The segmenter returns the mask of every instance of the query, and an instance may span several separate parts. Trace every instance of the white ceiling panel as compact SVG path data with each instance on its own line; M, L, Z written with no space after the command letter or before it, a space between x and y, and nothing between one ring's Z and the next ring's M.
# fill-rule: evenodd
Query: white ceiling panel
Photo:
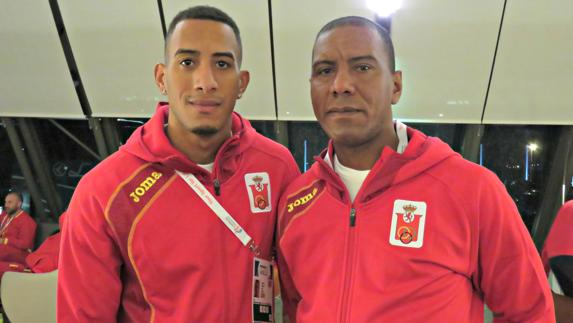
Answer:
M276 115L274 102L270 40L268 5L266 0L212 0L207 3L224 11L232 17L240 28L243 48L243 56L242 69L250 71L250 82L246 91L241 99L237 101L236 111L248 118L254 120L276 120ZM164 0L163 4L167 26L178 12L191 6L206 4L202 1Z
M400 103L394 107L395 117L408 121L433 122L479 122L481 116L502 9L502 1L496 0L472 1L442 0L404 0L401 8L392 18L392 34L396 49L398 68L403 71L404 92ZM279 118L285 120L314 120L310 99L309 81L311 53L315 35L325 23L335 18L348 15L357 15L373 18L375 14L366 8L366 0L298 1L273 1L273 20L276 50Z
M392 34L395 44L399 70L403 70L403 94L401 100L394 108L394 114L398 119L425 122L468 123L480 123L503 6L503 1L497 0L468 1L450 0L409 0L404 2L403 8L397 12L392 21Z
M105 117L150 117L155 110L156 102L163 99L154 83L154 65L163 61L163 37L157 4L156 0L90 1L60 0L59 4L81 78L94 116Z
M573 54L573 45L571 32L573 31L573 1L567 0L542 1L538 0L522 0L518 1L508 1L500 41L490 92L484 118L484 123L533 124L573 124Z
M84 118L74 87L60 42L51 10L47 1L19 0L21 1L3 1L0 10L0 69L2 73L0 80L0 116L27 117L75 118Z

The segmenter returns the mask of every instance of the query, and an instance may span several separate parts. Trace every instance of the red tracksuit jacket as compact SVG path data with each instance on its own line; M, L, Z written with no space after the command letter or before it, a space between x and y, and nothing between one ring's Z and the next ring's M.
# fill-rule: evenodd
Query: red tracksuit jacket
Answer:
M483 322L484 302L496 313L498 322L554 322L553 304L540 259L514 204L502 184L493 173L463 159L437 138L428 137L417 131L408 128L409 145L402 155L386 147L352 203L342 181L324 160L324 153L308 171L288 187L279 206L279 266L285 310L294 322Z
M31 216L22 210L20 213L15 216L0 236L0 238L7 238L4 244L0 244L0 261L11 262L22 264L24 264L26 256L30 253L34 246L37 224ZM0 221L7 217L7 213L3 212L0 216Z
M163 132L169 107L160 105L151 120L137 130L120 150L102 162L82 178L72 198L62 232L57 297L57 322L250 322L252 318L252 278L253 254L240 242L182 179L174 171L194 174L259 245L262 256L270 257L278 199L284 188L298 173L295 162L286 148L256 133L249 123L237 114L233 114L233 136L223 144L216 157L212 175L189 160L172 146ZM267 172L269 199L263 206L270 207L270 212L255 212L258 206L251 203L246 182L253 174ZM216 180L221 184L218 197L214 189Z
M545 242L542 254L542 258L545 269L548 274L550 271L549 260L554 257L568 255L573 257L573 201L569 201L563 205L559 211L555 219Z

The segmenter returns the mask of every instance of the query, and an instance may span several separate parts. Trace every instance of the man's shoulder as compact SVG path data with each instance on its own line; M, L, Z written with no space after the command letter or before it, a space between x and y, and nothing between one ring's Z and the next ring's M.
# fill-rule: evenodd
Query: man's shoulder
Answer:
M22 211L21 215L19 217L22 221L36 223L30 214L29 215L26 211Z
M317 165L315 163L308 171L304 173L299 176L288 185L283 194L283 198L291 197L296 194L305 189L315 184L319 181L323 181L319 177L316 169Z
M286 147L281 144L270 139L260 134L255 132L253 135L253 139L251 145L252 150L249 153L253 153L265 155L272 159L283 160L285 156L292 156L290 152Z
M433 168L428 172L434 176L434 177L445 183L449 186L455 185L466 186L484 182L489 183L497 182L500 180L495 173L483 166L467 160L458 155L446 159Z
M109 156L103 160L82 177L76 188L76 192L73 197L85 195L86 192L98 199L106 199L120 186L138 173L153 165L152 163L145 161L125 152L120 150Z

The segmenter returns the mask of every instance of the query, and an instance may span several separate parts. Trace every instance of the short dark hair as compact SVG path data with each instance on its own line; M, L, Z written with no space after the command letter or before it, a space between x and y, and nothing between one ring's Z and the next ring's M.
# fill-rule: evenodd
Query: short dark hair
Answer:
M10 195L14 195L21 201L19 202L23 202L23 196L21 192L17 191L14 190L13 192L12 190L6 194L6 196Z
M374 29L378 33L384 44L389 60L389 66L392 72L396 71L395 70L395 58L394 47L388 30L383 27L377 23L373 21L363 17L357 16L347 16L335 19L329 22L321 28L317 35L315 39L315 44L318 39L322 34L332 30L336 28L349 25L354 26L359 26L368 27ZM313 49L313 56L314 54L314 47Z
M201 5L188 8L179 12L170 23L165 38L165 43L164 47L165 53L165 59L167 62L167 48L169 40L177 24L182 21L191 19L216 21L228 25L233 30L239 47L238 60L240 65L242 58L242 43L239 28L233 19L225 12L217 8L210 6Z

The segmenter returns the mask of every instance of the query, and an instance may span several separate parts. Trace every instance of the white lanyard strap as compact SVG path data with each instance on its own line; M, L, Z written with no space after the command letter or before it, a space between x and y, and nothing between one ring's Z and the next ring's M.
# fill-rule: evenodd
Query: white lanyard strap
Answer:
M241 226L220 204L198 179L193 174L176 171L176 172L197 194L205 203L236 237L240 240L243 245L248 247L256 255L260 254L258 248L251 237L247 233Z

